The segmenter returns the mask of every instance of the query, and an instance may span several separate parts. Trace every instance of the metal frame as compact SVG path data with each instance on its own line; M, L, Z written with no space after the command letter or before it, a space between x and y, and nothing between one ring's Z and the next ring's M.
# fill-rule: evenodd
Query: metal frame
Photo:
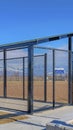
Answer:
M33 111L33 46L29 46L28 49L28 113L31 113L32 115Z
M68 48L69 52L68 59L68 87L69 85L68 90L68 100L69 104L72 104L72 38L70 37L68 37Z
M23 101L25 98L25 65L24 67L25 63L25 58L23 56Z
M65 38L72 37L73 35L73 33L68 33L70 34L64 34L56 36L48 37L43 38L39 38L27 41L29 40L26 41L20 42L18 42L8 44L4 44L0 46L0 50L2 51L4 49L9 50L13 49L13 50L17 48L17 49L21 48L26 47L26 48L31 45L31 46L39 44L46 42L48 42L58 40Z
M69 70L68 76L69 78L69 99L68 99L70 104L71 102L72 104L72 63L71 59L72 61L71 57L72 49L71 43L72 45L71 38L73 37L73 33L69 33L71 34L66 34L55 36L42 38L30 40L29 41L17 42L9 44L6 45L6 44L0 46L0 52L3 51L4 57L3 56L4 60L4 97L6 97L6 51L14 50L19 49L28 48L28 111L29 113L33 113L33 46L36 45L46 42L48 42L48 45L50 41L53 41L65 38L68 38L68 49L69 55L68 60L69 64L68 62ZM54 52L55 51L53 48L53 93L54 91L55 83L54 79L55 81L54 77L55 79L54 70L55 63L54 59L55 61ZM44 75L45 83L44 81L44 86L46 86L46 73ZM53 95L53 108L54 106L54 101L55 103L54 99L55 101L54 96L54 92ZM45 65L46 67L46 59L45 61ZM45 94L46 94L46 88L45 90ZM46 68L45 67L45 72L46 72ZM45 95L45 100L46 100L46 96ZM23 84L24 86L24 83Z
M47 100L46 96L47 98L47 80L46 82L47 78L47 54L45 52L44 57L44 99L45 103Z
M4 62L4 96L6 99L7 93L7 80L6 67L6 51L5 48L3 52Z
M53 50L53 108L55 108L55 50Z

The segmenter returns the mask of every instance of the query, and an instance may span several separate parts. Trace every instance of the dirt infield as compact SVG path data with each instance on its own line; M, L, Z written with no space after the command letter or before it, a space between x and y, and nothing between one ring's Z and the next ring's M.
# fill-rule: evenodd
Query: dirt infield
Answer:
M26 80L25 82L24 89L24 97L23 94L23 82L21 81L8 81L7 84L7 97L21 98L25 97L23 98L27 98L27 88L28 84ZM68 82L67 80L65 81L55 81L55 101L58 102L64 103L68 103ZM35 80L33 84L34 84L33 90L33 94L34 100L44 100L44 82L42 79L41 81L39 80L40 81ZM47 81L47 90L46 94L47 100L48 102L52 102L53 90L53 86L52 88L53 84L52 86L52 81ZM3 81L0 81L0 96L3 96Z
M4 124L17 121L21 120L28 119L28 117L24 115L17 115L10 113L2 111L0 111L0 124Z
M55 84L55 100L56 102L60 102L67 103L68 101L68 82L66 81L56 81ZM34 90L34 99L38 99L42 100L43 99L44 101L44 87L43 82L38 81L40 82L38 84L37 80L35 83L34 81L34 87L35 85ZM47 92L46 93L47 101L52 102L53 94L53 86L52 81L47 81Z

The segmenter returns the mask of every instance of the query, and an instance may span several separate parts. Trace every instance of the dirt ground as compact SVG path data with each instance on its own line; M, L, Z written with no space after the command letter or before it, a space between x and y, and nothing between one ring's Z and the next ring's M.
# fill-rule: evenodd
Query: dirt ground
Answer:
M23 82L21 81L8 81L7 84L7 97L24 98L22 97L27 98L28 93L27 92L27 88L28 84L26 80L24 86L24 89L23 87ZM67 80L65 81L55 81L55 100L56 102L67 103L68 101L68 82ZM39 80L40 81L35 80L33 84L34 88L33 86L33 94L34 100L44 100L44 82L42 79L41 81ZM46 97L48 102L52 102L53 92L52 82L53 81L49 80L47 82ZM4 90L3 85L3 81L0 81L0 96L3 96L3 88Z

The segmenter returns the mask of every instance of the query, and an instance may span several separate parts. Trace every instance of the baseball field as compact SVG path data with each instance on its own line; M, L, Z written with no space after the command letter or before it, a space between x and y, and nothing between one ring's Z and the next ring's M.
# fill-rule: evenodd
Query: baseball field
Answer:
M28 81L26 80L25 79L24 87L23 89L23 84L22 80L17 81L15 80L13 81L7 81L7 90L6 88L7 93L7 97L22 98L23 100L23 96L25 98L27 98L28 94L28 88L27 90L28 85ZM55 101L58 102L63 103L67 103L68 101L68 81L66 80L64 81L55 81L55 92L54 90L55 94ZM34 100L42 100L43 102L44 98L44 81L42 80L34 80L33 85L33 96ZM53 84L51 80L47 80L46 94L46 98L48 102L52 102L53 96ZM0 81L0 96L3 96L3 89L4 91L3 85L3 81Z

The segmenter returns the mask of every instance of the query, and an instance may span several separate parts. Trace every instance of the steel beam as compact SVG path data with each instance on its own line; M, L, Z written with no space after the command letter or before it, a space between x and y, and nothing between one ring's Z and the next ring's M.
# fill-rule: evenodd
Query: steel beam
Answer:
M23 56L22 60L23 58L22 62L23 60L23 101L25 98L25 58Z
M53 50L53 108L55 108L55 50Z
M33 46L29 46L28 51L28 113L32 114L33 112Z
M4 50L3 53L4 65L4 97L8 96L7 95L7 81L6 68L6 50Z
M44 100L46 103L47 99L47 54L45 52L44 59Z
M65 38L73 36L73 33L69 33L71 34L65 34L54 36L49 37L48 35L48 37L40 38L35 39L31 40L24 41L11 43L9 44L4 44L0 46L0 50L5 49L10 50L8 49L12 49L15 48L13 49L17 48L21 48L30 46L40 44L41 43L53 41Z
M71 104L72 104L72 40L70 36L68 39L68 51L69 49L68 58L68 103Z

